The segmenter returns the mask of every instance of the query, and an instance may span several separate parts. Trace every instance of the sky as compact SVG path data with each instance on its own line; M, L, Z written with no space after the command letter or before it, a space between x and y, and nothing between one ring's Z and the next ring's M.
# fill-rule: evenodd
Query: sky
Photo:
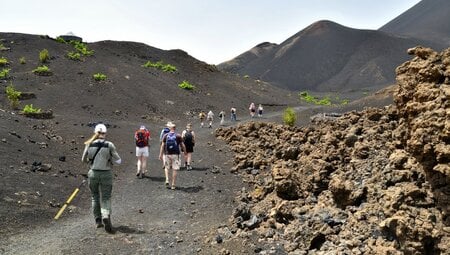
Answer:
M80 37L86 42L93 42L105 40L130 41L140 42L163 50L182 49L195 58L211 64L218 64L231 59L263 42L280 43L315 22L321 20L330 20L345 26L360 29L377 29L421 1L419 0L219 0L79 0L74 1L56 0L0 0L1 11L0 32L12 32L43 35L48 35L53 38L71 32Z

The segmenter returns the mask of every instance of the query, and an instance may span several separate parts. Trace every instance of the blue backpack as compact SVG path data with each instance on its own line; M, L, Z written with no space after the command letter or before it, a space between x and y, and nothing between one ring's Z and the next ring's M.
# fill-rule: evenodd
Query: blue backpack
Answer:
M179 146L177 140L177 134L175 133L168 133L166 136L166 150L167 154L180 154Z

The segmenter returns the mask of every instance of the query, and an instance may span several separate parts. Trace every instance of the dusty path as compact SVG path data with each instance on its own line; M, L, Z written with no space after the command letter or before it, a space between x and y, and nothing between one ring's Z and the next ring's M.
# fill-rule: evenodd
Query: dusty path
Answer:
M194 155L194 169L190 171L180 170L178 177L178 189L173 191L164 187L164 173L157 157L158 142L154 133L151 148L148 178L137 179L135 175L135 159L133 151L122 151L122 156L125 163L114 170L119 174L114 183L112 221L116 234L108 234L102 229L95 229L92 215L89 210L77 210L75 214L65 213L60 220L51 222L48 226L39 227L24 233L0 239L1 254L187 254L210 253L203 246L214 241L205 236L207 231L226 224L232 212L235 193L245 185L239 177L230 173L232 155L224 143L215 139L212 129L200 127L194 128L198 138ZM280 113L272 113L265 116L261 121L279 118ZM135 125L123 123L122 129L132 130ZM81 192L90 193L85 186ZM248 120L243 118L238 124Z

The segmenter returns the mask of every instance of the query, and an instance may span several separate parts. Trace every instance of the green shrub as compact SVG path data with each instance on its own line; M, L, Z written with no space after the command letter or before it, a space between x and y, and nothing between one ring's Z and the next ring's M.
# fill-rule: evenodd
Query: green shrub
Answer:
M51 75L52 73L50 69L45 65L43 65L36 68L37 69L32 70L32 72L38 75L44 76Z
M21 57L19 60L19 63L22 64L26 64L26 58L25 57Z
M179 87L186 90L191 90L196 89L194 88L196 87L187 81L185 80L179 84L178 83L178 87Z
M94 51L87 48L87 45L81 42L72 40L69 43L74 46L75 49L81 54L85 56L90 56L94 54Z
M293 108L289 107L287 108L286 108L283 114L283 120L284 124L291 126L295 126L294 125L296 121L296 114Z
M246 78L250 78L250 76L249 75L245 75L242 77Z
M58 37L57 36L56 41L60 43L65 43L63 44L67 43L62 37Z
M0 51L6 51L10 49L6 47L5 47L1 42L0 45Z
M10 104L13 109L17 109L19 103L19 99L22 93L19 91L15 90L14 86L12 84L8 86L7 86L5 90L7 97L10 102Z
M39 113L41 112L41 109L39 108L34 108L32 104L28 105L25 105L22 111L24 114L28 114Z
M314 103L316 102L316 98L308 93L307 91L303 91L299 93L300 99L305 101L309 103Z
M150 67L162 70L162 71L167 72L173 73L177 71L177 68L174 66L169 64L165 64L161 61L156 62L146 61L148 62L141 66L145 67L150 68Z
M67 56L70 60L74 60L77 61L81 60L81 54L77 52L69 52L68 51Z
M9 74L10 69L3 68L0 72L0 79L6 79Z
M0 66L5 66L9 64L8 60L4 57L0 57Z
M44 50L40 51L39 56L40 62L43 63L47 63L50 58L49 53L47 49L42 49Z
M318 99L316 102L317 105L323 105L327 106L331 105L331 101L330 97L327 96L321 99Z
M94 80L97 81L102 81L106 80L107 76L105 74L99 73L97 73L93 75Z

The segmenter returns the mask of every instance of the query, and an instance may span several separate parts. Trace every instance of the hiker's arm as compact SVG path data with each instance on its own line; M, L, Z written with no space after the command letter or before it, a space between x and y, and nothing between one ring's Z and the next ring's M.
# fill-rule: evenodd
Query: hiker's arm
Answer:
M162 142L161 142L159 155L159 159L162 160L163 156L164 145L165 143L164 138Z
M111 152L112 157L112 161L117 164L121 164L121 159L116 149L116 148L113 143L110 143L109 145Z
M81 161L86 163L89 162L88 155L88 151L89 145L86 145L83 153Z

